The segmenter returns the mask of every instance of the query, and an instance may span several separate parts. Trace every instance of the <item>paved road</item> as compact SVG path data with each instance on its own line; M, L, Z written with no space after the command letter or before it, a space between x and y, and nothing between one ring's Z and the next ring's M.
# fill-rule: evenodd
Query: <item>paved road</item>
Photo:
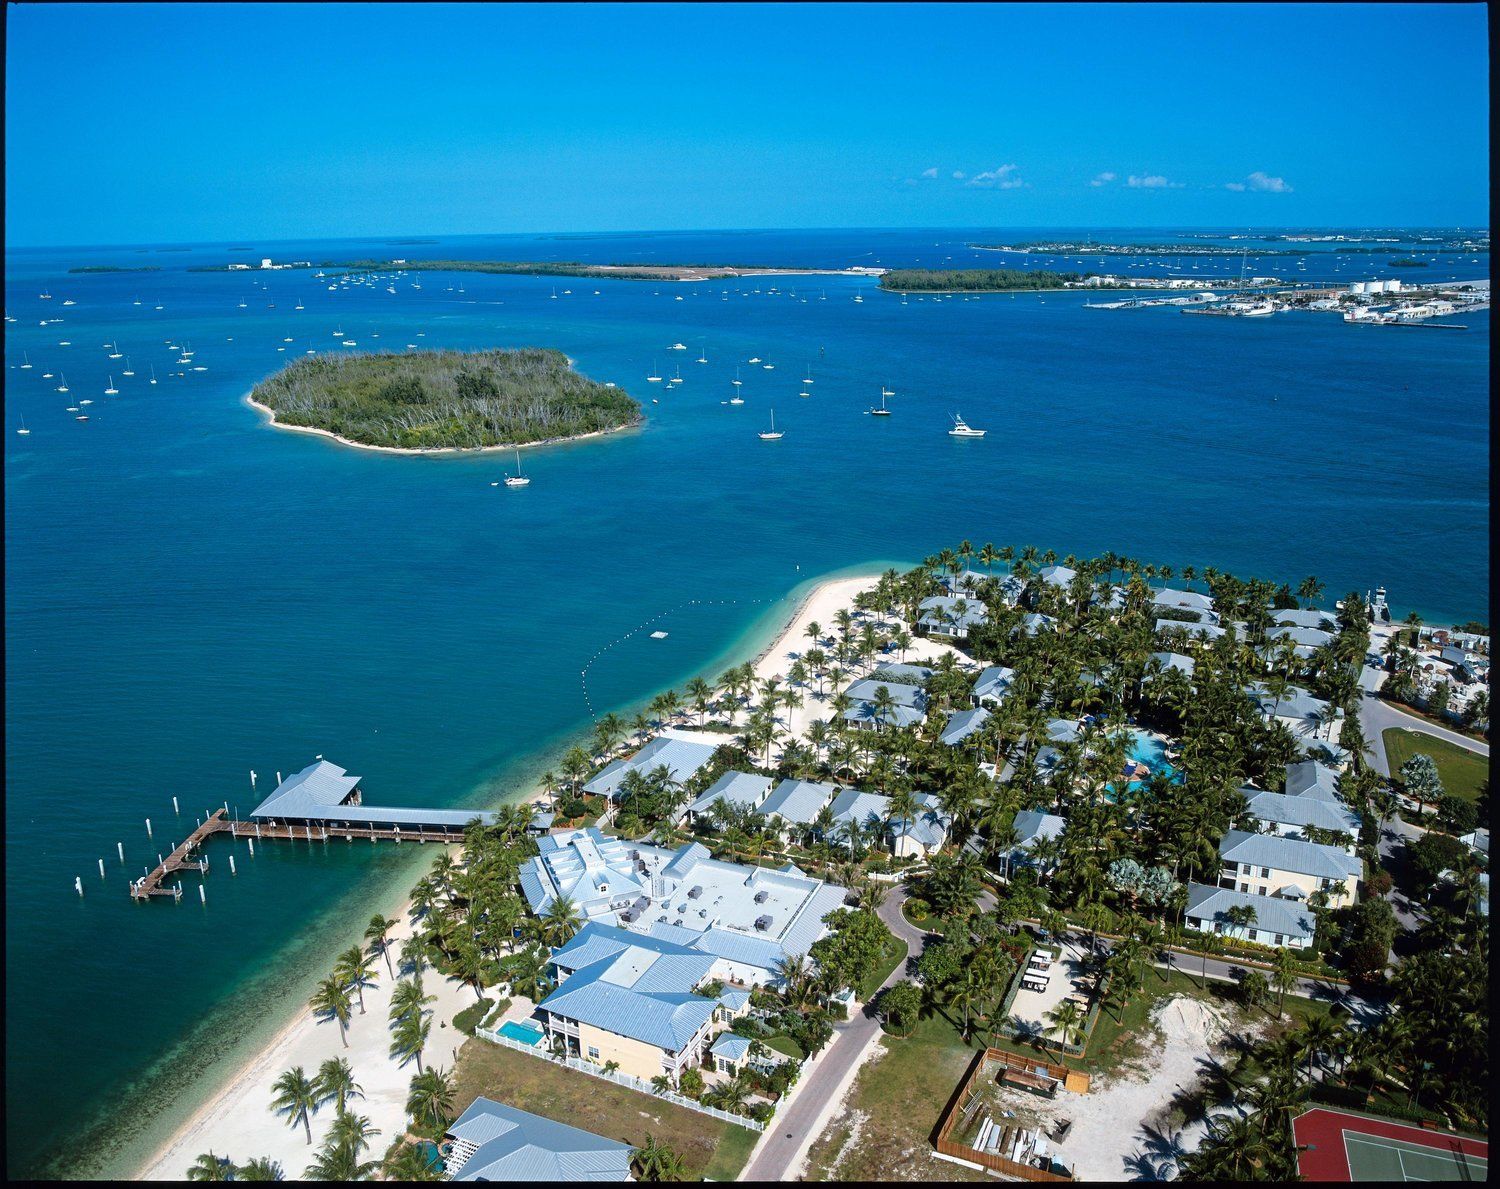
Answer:
M1389 703L1367 692L1361 698L1360 719L1365 735L1373 750L1372 763L1376 771L1387 777L1391 776L1383 742L1383 731L1392 727L1403 728L1428 734L1486 757L1490 755L1488 743L1470 737L1432 724L1423 719L1402 712Z
M866 1004L853 1018L835 1027L835 1037L807 1073L786 1113L773 1121L773 1131L764 1137L738 1179L743 1181L772 1182L790 1179L804 1152L815 1139L821 1116L838 1093L841 1084L882 1034L878 1018ZM921 954L926 935L907 921L899 909L905 898L904 889L894 888L877 913L895 935L907 943L911 958ZM903 962L881 983L883 988L907 976Z

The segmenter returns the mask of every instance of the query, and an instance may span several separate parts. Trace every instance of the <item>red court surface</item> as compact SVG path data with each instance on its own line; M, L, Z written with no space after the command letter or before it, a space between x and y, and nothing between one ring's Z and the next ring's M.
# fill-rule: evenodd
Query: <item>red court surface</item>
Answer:
M1331 1182L1469 1180L1487 1180L1487 1140L1449 1132L1434 1131L1373 1116L1318 1107L1305 1112L1293 1121L1293 1132L1298 1151L1298 1171L1303 1180Z

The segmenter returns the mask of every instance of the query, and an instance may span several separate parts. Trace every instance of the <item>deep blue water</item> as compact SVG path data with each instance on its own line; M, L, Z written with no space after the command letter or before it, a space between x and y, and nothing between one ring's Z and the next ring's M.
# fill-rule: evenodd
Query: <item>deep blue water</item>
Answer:
M6 281L6 471L8 1168L30 1172L59 1149L97 1154L84 1173L125 1167L198 1100L204 1077L271 1030L376 907L392 908L423 858L415 848L266 846L228 875L228 843L212 846L206 903L132 905L124 885L210 806L249 807L251 768L267 783L323 754L363 776L372 802L479 804L513 792L589 719L581 672L595 711L623 707L739 657L787 611L794 586L833 569L914 561L964 537L1083 554L1112 549L1145 559L1289 579L1317 573L1333 596L1385 583L1396 611L1447 621L1488 615L1488 314L1465 315L1468 331L1363 329L1317 313L1244 320L1085 309L1079 293L901 301L854 277L788 277L693 285L468 275L333 292L304 272L186 273L186 264L236 259L389 256L829 265L995 263L964 244L999 241L1001 232L951 230L472 238L424 244L221 245L180 252L110 248L9 252ZM648 403L645 427L607 439L527 452L528 489L492 488L510 461L383 456L268 428L240 399L256 380L305 349L339 350L335 329L367 348L552 345ZM1301 277L1384 275L1378 259L1319 254ZM70 266L147 260L161 273L66 275ZM204 372L182 376L167 342L191 344ZM981 442L946 437L952 412L989 432ZM656 615L669 637L609 645ZM1485 276L1485 257L1443 260L1444 275ZM746 404L727 406L735 364L754 355L776 366L740 365ZM888 420L864 416L884 385L896 390ZM773 405L783 441L759 442ZM677 392L643 379L680 368ZM1284 257L1250 268L1291 276ZM101 346L117 340L136 376ZM87 396L85 424L63 407Z

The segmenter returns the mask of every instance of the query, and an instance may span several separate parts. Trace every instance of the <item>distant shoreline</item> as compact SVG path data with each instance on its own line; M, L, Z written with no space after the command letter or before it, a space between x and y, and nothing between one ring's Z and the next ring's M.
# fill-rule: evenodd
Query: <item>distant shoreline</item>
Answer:
M638 427L644 422L644 417L609 428L577 435L542 439L520 443L508 443L477 447L422 447L416 448L381 446L357 441L318 427L296 425L280 421L272 408L257 401L248 391L243 398L245 403L266 415L270 426L282 430L322 436L343 445L363 450L400 455L462 455L467 456L576 442L599 437Z
M761 276L800 275L821 275L878 277L888 270L869 266L851 266L844 268L805 268L790 266L744 266L697 264L588 264L579 262L427 260L363 259L343 261L300 261L271 265L273 271L320 269L342 270L332 275L392 271L415 272L466 272L495 275L548 276L581 279L621 279L655 282L696 281ZM189 272L259 272L242 265L191 265Z

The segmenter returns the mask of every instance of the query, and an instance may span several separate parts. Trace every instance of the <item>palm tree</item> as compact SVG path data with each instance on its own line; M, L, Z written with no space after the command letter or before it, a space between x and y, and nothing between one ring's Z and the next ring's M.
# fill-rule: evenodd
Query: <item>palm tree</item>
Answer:
M387 918L378 913L372 917L364 935L366 940L383 955L387 963L389 976L394 979L394 972L389 952L389 932L400 924L395 918Z
M235 1167L234 1179L244 1181L283 1181L285 1177L280 1163L268 1157L258 1157Z
M443 1179L443 1174L436 1168L428 1150L416 1144L404 1141L387 1163L387 1179L402 1182L412 1182L435 1181Z
M375 985L372 956L358 946L352 946L340 955L334 967L334 976L343 981L344 985L356 991L359 1001L360 1013L365 1015L365 1005L363 999L363 991L365 987Z
M196 1162L187 1170L186 1179L193 1182L225 1181L234 1179L235 1169L231 1161L210 1151L199 1155Z
M1287 992L1295 989L1298 977L1296 958L1289 948L1283 947L1278 951L1276 967L1271 979L1273 987L1278 991L1278 1002L1277 1019L1282 1018L1282 1011Z
M644 1143L632 1152L631 1167L635 1177L638 1181L653 1182L681 1181L686 1179L686 1169L680 1156L670 1147L658 1143L651 1133L647 1133Z
M419 1124L430 1124L432 1128L439 1129L446 1125L452 1115L454 1088L452 1074L437 1067L417 1074L411 1079L406 1106L407 1113Z
M309 1001L309 1005L316 1013L334 1018L338 1022L342 1043L347 1048L347 1027L351 1017L352 1003L345 985L338 977L330 977L319 983L318 990Z
M421 983L414 979L403 979L397 981L393 989L392 998L389 1010L389 1019L393 1023L412 1016L421 1015L428 1004L436 1001L436 996L424 994Z
M410 968L415 981L420 982L427 956L427 944L420 936L412 935L401 943L399 960L403 969Z
M354 1080L352 1068L346 1058L328 1058L321 1065L313 1081L321 1102L325 1102L331 1099L335 1101L337 1111L341 1114L346 1110L348 1101L353 1098L364 1097L361 1087Z
M354 1181L367 1179L377 1166L376 1161L359 1161L358 1154L338 1145L329 1145L322 1149L305 1171L305 1177L310 1180L325 1181Z
M392 1039L389 1049L390 1056L402 1065L411 1060L415 1059L419 1073L422 1069L422 1052L431 1030L431 1019L425 1016L407 1016L400 1020L392 1030Z
M357 1156L369 1148L370 1138L380 1134L379 1130L372 1126L368 1117L355 1115L341 1110L337 1115L326 1142Z
M305 1075L303 1067L297 1066L283 1073L272 1086L273 1096L271 1107L275 1113L288 1115L288 1125L294 1127L299 1120L304 1124L307 1134L307 1143L311 1145L310 1115L316 1110L319 1098L314 1082Z
M1077 1003L1071 1000L1065 1000L1046 1014L1046 1020L1058 1034L1060 1040L1059 1059L1064 1049L1083 1040L1086 1017Z
M555 898L548 906L542 916L543 937L549 947L556 948L566 944L577 931L581 923L581 915L574 901L567 896L563 895Z

